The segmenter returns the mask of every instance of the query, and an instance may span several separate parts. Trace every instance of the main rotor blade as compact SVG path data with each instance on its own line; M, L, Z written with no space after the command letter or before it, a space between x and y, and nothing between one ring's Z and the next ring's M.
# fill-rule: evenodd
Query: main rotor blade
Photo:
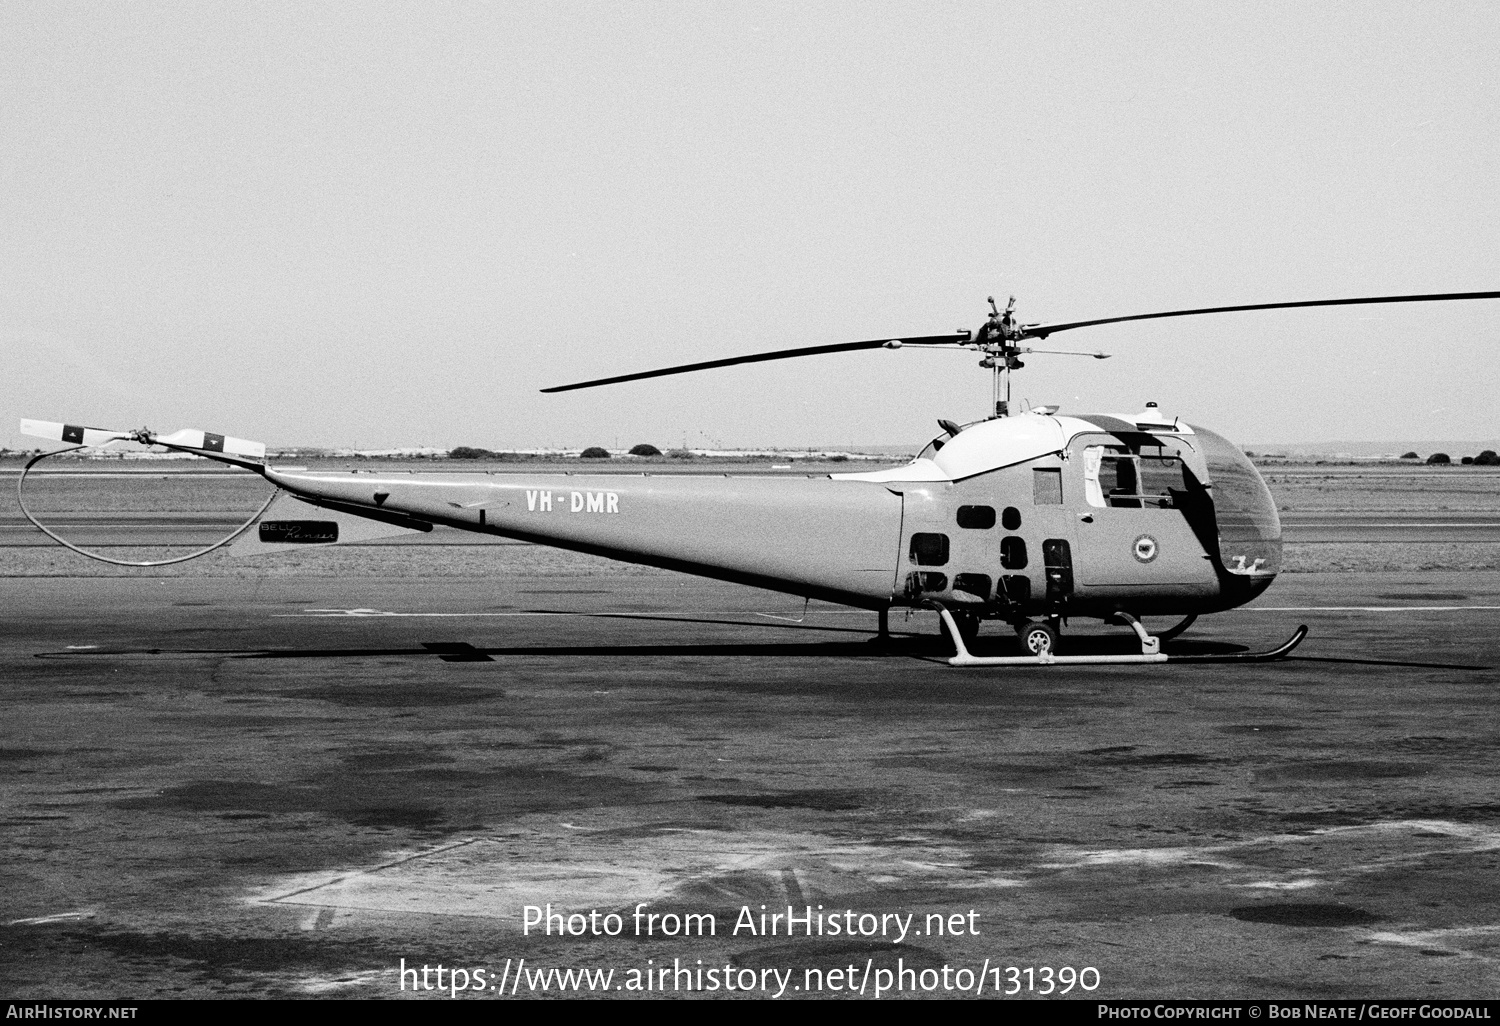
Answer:
M957 332L944 335L878 339L789 349L682 365L580 382L541 389L542 393L554 393L623 382L745 364L808 356L888 347L897 348L907 345L935 345L965 343L971 340L968 332Z
M1177 310L1054 324L1041 324L1023 325L1020 329L1020 337L1045 338L1058 331L1104 324L1195 315L1262 310L1353 305L1441 301L1500 298L1500 291L1372 297L1244 305Z

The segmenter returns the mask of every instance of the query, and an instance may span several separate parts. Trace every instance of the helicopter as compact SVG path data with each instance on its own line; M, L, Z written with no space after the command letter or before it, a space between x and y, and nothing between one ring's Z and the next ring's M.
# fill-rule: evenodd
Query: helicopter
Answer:
M1063 415L1053 406L1013 408L1010 377L1030 354L1108 357L1102 352L1039 349L1023 344L1065 331L1122 322L1277 309L1500 298L1498 291L1347 298L1173 310L1068 322L1020 323L1013 298L1002 311L991 296L989 317L978 330L808 346L686 364L545 388L552 393L793 357L915 346L972 350L991 374L992 412L968 424L939 419L940 433L908 464L884 470L807 476L568 473L537 474L324 472L270 466L262 443L191 429L165 435L23 419L21 432L73 446L33 457L18 480L18 497L26 517L55 540L86 556L122 565L150 566L196 558L231 542L258 552L448 527L568 549L877 612L877 640L889 641L889 614L897 608L936 610L957 666L1263 661L1283 658L1305 638L1305 625L1280 646L1261 652L1166 652L1161 648L1204 615L1239 607L1267 591L1282 567L1281 525L1270 490L1249 458L1227 438L1147 404L1135 413ZM41 458L121 440L165 448L252 470L274 487L271 498L234 533L209 547L167 560L131 563L83 550L47 528L25 507L25 476ZM1065 653L1062 627L1080 617L1133 629L1141 651L1121 654ZM976 656L970 650L984 620L1005 623L1018 635L1020 655ZM1176 625L1152 634L1140 619L1174 617Z

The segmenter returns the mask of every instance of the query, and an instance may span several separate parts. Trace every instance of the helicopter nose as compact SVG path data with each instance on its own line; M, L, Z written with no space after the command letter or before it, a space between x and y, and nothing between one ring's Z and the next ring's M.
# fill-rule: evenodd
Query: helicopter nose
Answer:
M1274 581L1277 573L1268 573L1248 575L1230 573L1221 576L1221 594L1228 608L1240 606L1252 601L1266 591Z

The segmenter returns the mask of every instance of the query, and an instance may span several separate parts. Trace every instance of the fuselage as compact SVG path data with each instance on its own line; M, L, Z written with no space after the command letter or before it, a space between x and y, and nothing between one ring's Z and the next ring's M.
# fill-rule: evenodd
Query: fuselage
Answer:
M910 464L885 471L813 476L671 474L453 474L264 472L270 481L308 501L379 519L447 525L866 608L941 604L1015 622L1032 616L1094 616L1204 613L1240 605L1264 591L1281 567L1280 524L1267 487L1247 458L1227 440L1202 428L1138 418L1026 414L979 422L935 442Z

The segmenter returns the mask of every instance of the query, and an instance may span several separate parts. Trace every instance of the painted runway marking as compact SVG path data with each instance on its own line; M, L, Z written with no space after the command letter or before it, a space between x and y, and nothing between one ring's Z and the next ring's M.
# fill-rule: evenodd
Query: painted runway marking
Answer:
M1398 522L1388 523L1374 522L1317 524L1314 520L1295 522L1291 525L1294 530L1308 530L1323 527L1345 530L1352 529L1386 528L1464 528L1491 529L1500 526L1500 522L1481 521L1477 522L1447 523Z
M381 977L396 973L396 969L383 969L381 970L370 970L334 979L309 977L299 981L298 988L305 993L321 994L360 986L376 981Z
M1019 885L969 868L967 853L927 837L888 846L818 833L753 830L732 833L694 828L662 828L636 836L622 849L617 822L592 824L571 821L519 827L491 837L472 839L460 850L444 846L374 867L292 877L246 895L249 902L303 907L302 923L316 922L323 909L333 908L340 921L365 913L395 913L498 920L520 933L523 906L547 901L585 907L628 900L652 903L678 894L713 895L731 906L763 900L771 893L798 907L836 895L867 892L874 885L919 881L926 887L965 889ZM676 800L658 804L681 807Z
M369 868L349 872L300 874L297 878L299 885L295 889L262 899L271 902L285 902L291 904L308 904L308 902L298 902L291 900L322 888L341 884L354 877L372 874L398 867L416 860L475 844L478 838L467 838L417 852L398 852L392 859Z
M60 922L75 921L95 917L94 911L85 911L59 913L46 916L18 919L8 922L9 926L26 925L42 925Z
M275 618L381 617L436 618L482 618L566 616L579 616L588 617L601 615L596 611L536 610L531 611L439 612L400 612L363 608L350 609L310 609L294 614L271 614ZM645 615L662 615L677 612L687 615L709 615L728 616L771 615L754 611L736 610L707 611L699 610L663 610ZM819 614L836 615L868 615L869 610L849 609L830 609L814 611Z
M514 612L402 612L386 611L368 608L357 608L353 609L310 609L298 614L271 614L277 618L373 617L516 617L558 615L585 615L583 614L553 613L546 611Z
M1066 860L1041 863L1039 869L1058 870L1131 866L1166 868L1182 865L1210 866L1234 870L1249 868L1236 862L1231 853L1266 846L1298 845L1310 842L1353 841L1402 835L1409 838L1428 838L1455 843L1415 851L1407 850L1359 861L1339 868L1346 875L1371 873L1429 858L1471 854L1500 850L1500 830L1440 820L1400 820L1319 829L1306 833L1264 835L1228 843L1196 847L1182 847L1063 850ZM1275 889L1302 889L1322 881L1336 882L1326 871L1288 870L1289 879L1278 881L1262 880L1241 886Z
M304 931L315 931L327 928L333 921L336 909L329 906L314 906L309 913L300 924L300 929Z
M401 618L487 618L590 617L602 615L597 610L467 611L419 612L381 610L370 608L334 609L315 608L299 613L271 614L273 618L363 618L378 617ZM1500 611L1500 605L1415 605L1409 606L1383 605L1379 606L1255 606L1229 611L1268 612L1443 612ZM770 619L798 621L790 618L753 610L658 610L642 615L667 616L676 613L685 616L762 616ZM814 615L864 616L869 614L869 610L832 608L814 611Z
M1478 926L1407 932L1395 931L1373 931L1366 934L1365 938L1368 942L1398 946L1432 949L1469 957L1484 957L1472 951L1453 944L1454 939L1474 938L1482 942L1489 936L1500 933L1500 926L1492 925Z
M1261 606L1249 607L1244 611L1263 612L1298 612L1331 611L1384 612L1442 611L1491 611L1500 610L1500 605L1444 605L1440 606L1312 606L1278 607Z
M309 608L300 613L271 614L277 618L381 617L429 618L508 618L554 616L597 616L599 611L589 610L456 611L425 612L415 611L392 611L369 608ZM1270 612L1397 612L1440 611L1500 611L1500 604L1490 605L1388 605L1352 606L1317 605L1295 606L1251 606L1229 611ZM777 619L791 619L774 614L753 610L654 610L650 615L667 615L675 612L683 615L760 616ZM813 611L816 615L869 615L869 610L849 608L830 608ZM69 646L79 648L97 646Z

